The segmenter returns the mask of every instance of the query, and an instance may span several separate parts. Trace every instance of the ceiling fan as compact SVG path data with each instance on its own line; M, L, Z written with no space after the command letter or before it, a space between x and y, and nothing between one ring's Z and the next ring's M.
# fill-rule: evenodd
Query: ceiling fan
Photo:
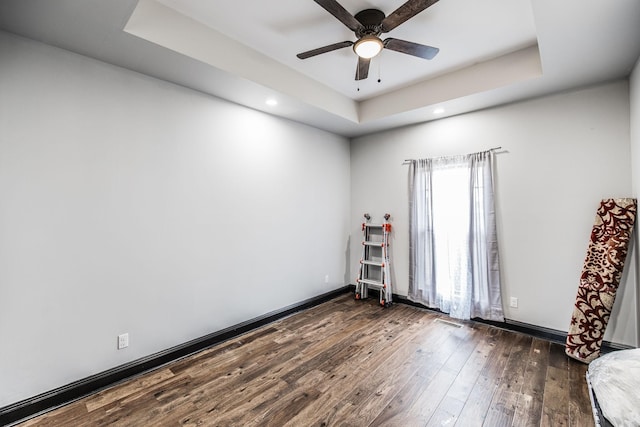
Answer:
M409 0L388 16L378 9L367 9L352 15L335 0L313 0L316 2L354 32L357 38L357 42L345 41L314 49L297 54L298 59L305 59L346 47L353 46L353 50L358 56L358 61L355 80L362 80L367 78L371 59L379 53L384 48L426 59L432 59L439 52L438 48L393 38L388 38L383 41L379 38L380 34L389 32L398 26L437 2L439 0Z

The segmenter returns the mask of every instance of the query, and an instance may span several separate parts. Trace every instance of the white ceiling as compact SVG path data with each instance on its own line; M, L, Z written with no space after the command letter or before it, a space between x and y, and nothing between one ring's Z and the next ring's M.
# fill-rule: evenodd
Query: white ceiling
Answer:
M218 1L204 0L158 0L163 4L172 8L281 63L322 83L352 99L362 100L466 66L529 46L536 44L535 26L529 0L442 0L385 35L381 38L393 37L439 47L441 51L434 60L429 61L389 50L385 50L371 62L371 78L358 84L354 80L357 57L350 47L302 61L296 57L297 53L338 42L356 40L354 33L312 0L273 0L268 2L251 0ZM406 0L338 0L353 15L364 9L375 8L389 14L403 4ZM379 74L381 82L377 82Z
M385 49L372 63L368 80L354 81L356 57L350 47L300 61L295 54L337 42L356 39L351 31L312 0L108 0L0 0L0 28L5 30L220 97L244 105L347 136L355 136L625 77L640 55L640 0L612 0L606 3L583 0L442 0L385 35L439 47L439 55L429 61ZM378 8L388 15L405 0L338 0L352 15L366 8ZM278 105L272 108L264 103L269 98L277 99ZM441 115L432 112L437 106L446 110Z

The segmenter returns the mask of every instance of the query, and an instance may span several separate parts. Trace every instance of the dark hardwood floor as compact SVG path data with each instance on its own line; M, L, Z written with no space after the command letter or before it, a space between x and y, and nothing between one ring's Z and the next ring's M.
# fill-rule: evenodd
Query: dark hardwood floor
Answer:
M566 357L561 345L478 323L453 321L440 314L400 304L382 310L374 300L354 301L348 294L254 331L28 421L20 426L403 426L594 426L585 378L586 366Z

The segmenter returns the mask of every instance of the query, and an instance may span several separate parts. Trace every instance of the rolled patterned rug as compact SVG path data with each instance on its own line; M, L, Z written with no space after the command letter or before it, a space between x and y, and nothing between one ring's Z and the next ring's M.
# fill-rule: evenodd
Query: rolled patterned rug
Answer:
M637 200L632 198L603 199L597 212L588 247L587 253L581 274L576 301L567 337L565 351L567 355L586 364L599 357L603 338L609 319L623 270L637 211Z

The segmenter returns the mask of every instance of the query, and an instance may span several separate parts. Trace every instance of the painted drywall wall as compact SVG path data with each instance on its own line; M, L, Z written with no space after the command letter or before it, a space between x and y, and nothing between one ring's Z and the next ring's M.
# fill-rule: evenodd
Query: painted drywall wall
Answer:
M501 146L502 150L496 154L496 195L502 278L503 302L514 296L519 299L519 307L514 309L505 304L505 316L509 319L567 332L589 237L599 200L609 197L630 197L631 191L629 128L629 95L627 81L621 81L604 85L454 117L353 139L351 157L352 235L358 237L362 213L367 212L379 221L385 212L391 213L394 229L392 236L392 276L397 294L408 295L408 166L402 164L405 159L434 157L475 152ZM636 345L635 296L635 268L628 268L605 339L628 345ZM360 255L358 238L352 238L352 272L357 268Z
M631 170L632 182L632 192L634 197L640 198L640 58L639 58L629 78L630 91L630 132L631 154L632 172ZM640 294L640 285L637 280L635 285L636 293L635 325L640 325ZM640 255L637 249L631 259L637 271L640 271ZM640 226L636 226L634 243L636 248L640 248ZM640 326L637 331L636 340L636 346L640 346Z
M344 286L350 222L350 146L345 138L255 111L97 61L5 33L0 33L0 388L0 407L329 291ZM129 332L130 347L116 350L116 335Z

